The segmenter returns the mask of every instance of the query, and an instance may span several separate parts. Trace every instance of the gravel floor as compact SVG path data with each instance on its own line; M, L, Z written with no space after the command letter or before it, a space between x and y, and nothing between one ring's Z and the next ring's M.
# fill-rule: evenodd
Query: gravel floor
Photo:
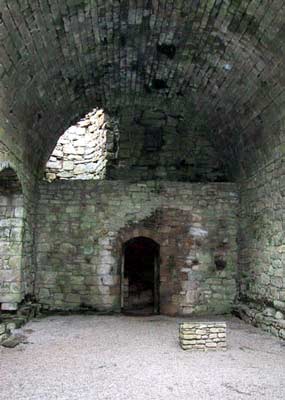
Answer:
M184 352L178 345L178 319L159 316L151 317L101 316L55 316L33 321L26 325L21 332L27 337L24 343L13 349L0 348L0 400L38 400L55 399L66 400L81 399L85 400L104 399L138 400L175 399L186 400L201 399L271 399L285 399L285 343L260 331L234 318L227 318L229 350L225 353L221 352Z

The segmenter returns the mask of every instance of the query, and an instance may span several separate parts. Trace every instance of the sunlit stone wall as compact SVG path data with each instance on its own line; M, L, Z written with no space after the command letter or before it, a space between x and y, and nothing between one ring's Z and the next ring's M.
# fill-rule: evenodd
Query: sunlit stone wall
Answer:
M152 239L160 245L160 309L162 313L172 315L179 314L183 315L231 312L236 295L237 236L237 213L238 197L235 184L198 184L150 181L142 183L132 184L122 181L60 181L51 183L41 183L40 188L36 240L37 266L36 296L39 302L47 309L77 309L82 306L98 310L120 310L120 273L123 243L134 237L143 236Z
M60 138L46 166L45 177L48 181L52 181L56 179L79 179L83 180L98 179L104 179L106 176L106 169L107 163L116 157L118 137L119 135L117 120L111 118L101 109L95 109L89 113L75 125L71 126Z

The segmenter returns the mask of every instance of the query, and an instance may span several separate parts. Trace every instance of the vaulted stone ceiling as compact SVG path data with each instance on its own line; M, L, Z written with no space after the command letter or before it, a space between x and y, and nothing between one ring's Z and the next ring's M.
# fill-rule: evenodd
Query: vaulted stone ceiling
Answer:
M285 4L282 0L60 0L0 0L0 131L2 139L19 158L39 166L48 158L60 134L74 121L95 106L102 106L119 114L127 114L131 118L137 109L163 108L170 112L179 110L186 118L194 113L208 122L210 138L219 149L222 157L226 157L235 164L238 159L245 167L247 159L258 159L269 144L272 148L281 141L284 134L281 122L284 117L285 55Z

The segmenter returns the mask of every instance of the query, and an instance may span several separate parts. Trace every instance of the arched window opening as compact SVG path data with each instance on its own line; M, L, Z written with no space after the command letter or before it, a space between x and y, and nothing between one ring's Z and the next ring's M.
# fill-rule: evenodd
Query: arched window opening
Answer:
M118 125L118 120L114 117L110 117L104 110L96 108L77 123L66 130L64 134L60 137L56 146L46 166L45 175L45 180L52 181L57 179L74 180L97 180L106 178L107 165L116 159L118 151L119 132Z
M127 241L123 247L122 280L122 308L123 312L145 314L159 313L159 245L151 239L144 237L137 237Z

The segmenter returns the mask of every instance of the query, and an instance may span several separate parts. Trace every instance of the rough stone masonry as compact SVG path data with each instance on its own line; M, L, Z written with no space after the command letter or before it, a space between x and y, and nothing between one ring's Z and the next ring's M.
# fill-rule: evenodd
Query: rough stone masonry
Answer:
M112 119L101 109L95 109L84 117L75 125L71 126L60 138L47 163L45 173L45 177L48 181L52 181L56 179L76 179L85 180L102 179L106 178L106 170L112 160L116 158L116 153L118 150L118 144L119 136L118 123L116 119Z
M75 310L84 305L100 311L120 311L121 262L124 243L133 238L141 236L151 238L160 246L160 312L170 315L184 315L214 313L215 314L231 312L236 296L237 250L236 238L237 234L237 212L238 198L235 185L227 183L197 184L152 181L141 183L129 183L122 181L56 181L52 183L41 183L40 188L40 195L37 213L37 229L36 242L37 264L36 295L43 307L49 310L62 309Z
M202 351L217 350L227 351L226 332L226 322L182 322L179 326L179 339L180 345L183 350L198 350Z
M45 308L79 308L83 305L112 310L120 308L120 270L123 243L136 235L147 235L160 244L162 257L160 291L162 310L169 313L237 312L241 317L285 339L285 104L285 46L284 33L285 5L283 0L117 1L59 0L17 1L0 0L0 170L5 163L11 165L21 184L23 199L9 201L7 192L1 192L0 273L0 301L2 309L13 308L32 299ZM112 157L99 171L97 150L104 159L106 149L96 150L88 162L80 158L88 147L77 144L74 159L65 159L65 151L51 160L62 163L65 177L76 172L77 176L92 178L89 182L43 183L45 166L64 131L94 108L104 110L119 122L119 135L110 144ZM105 135L104 123L98 131ZM105 175L94 184L93 178Z

